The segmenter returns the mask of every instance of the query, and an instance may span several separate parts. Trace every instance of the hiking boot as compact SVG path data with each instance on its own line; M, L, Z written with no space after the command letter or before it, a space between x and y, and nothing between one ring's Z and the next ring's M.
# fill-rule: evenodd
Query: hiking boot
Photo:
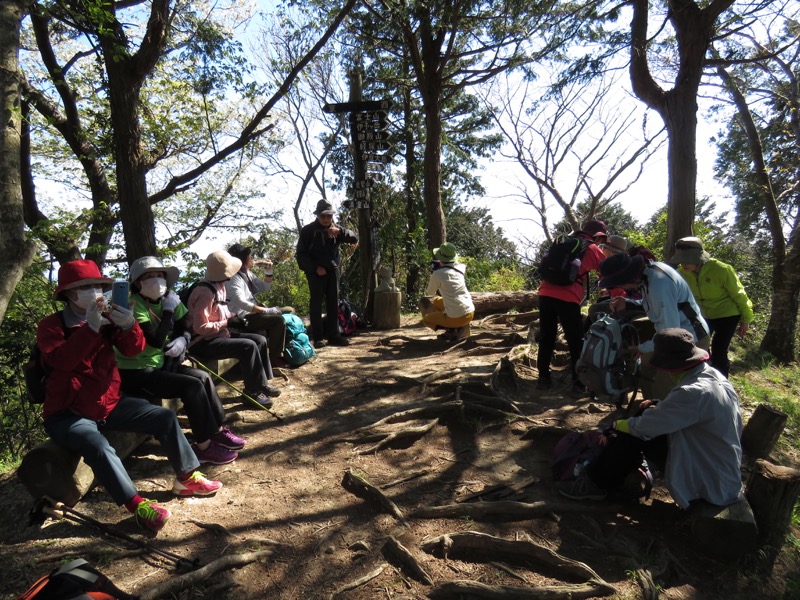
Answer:
M328 345L335 346L350 346L350 341L346 338L342 336L337 336L328 340Z
M569 481L565 481L557 482L556 486L559 493L568 498L576 500L604 500L607 496L607 490L599 487L585 473L581 473L576 479Z
M222 427L219 432L213 435L211 439L212 443L230 450L240 450L246 445L246 441L242 438L234 435L228 427Z
M249 401L248 398L253 400L265 408L269 409L273 406L273 402L265 393L260 391L256 392L252 391L245 391L245 393L241 399L246 403Z
M172 492L177 495L182 496L206 496L215 494L223 485L221 482L207 479L203 473L196 470L185 480L176 479L173 485Z
M537 389L542 390L549 390L552 386L552 381L550 377L539 377L536 385Z
M222 465L231 463L238 457L238 453L232 450L212 442L206 449L199 448L196 444L192 446L195 454L201 464L207 464Z
M455 329L453 337L453 341L460 341L469 338L471 334L471 328L469 324L468 324L460 328Z
M313 344L315 349L320 349L325 348L328 344L328 342L324 340L315 340Z
M269 397L277 397L281 395L281 390L278 388L269 384L267 384L262 390L265 395Z
M134 513L135 521L139 527L149 529L156 532L161 530L167 522L170 516L169 510L157 504L153 500L143 499L137 506Z
M452 328L446 328L443 333L439 335L439 339L443 341L450 342L455 339L455 334L457 330Z

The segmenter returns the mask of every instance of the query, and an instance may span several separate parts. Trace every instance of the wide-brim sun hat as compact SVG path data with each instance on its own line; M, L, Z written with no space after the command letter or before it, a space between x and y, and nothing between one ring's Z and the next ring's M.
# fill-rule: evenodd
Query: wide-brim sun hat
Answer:
M629 245L628 241L624 238L620 236L616 235L610 235L604 243L602 247L610 249L614 253L618 253L627 252Z
M710 257L709 253L704 250L702 239L695 237L686 237L678 240L675 244L675 253L669 262L672 264L701 264L707 261Z
M231 255L226 251L222 250L209 254L206 260L206 269L205 278L209 281L216 282L228 280L239 271L242 265L242 261Z
M152 272L164 272L168 288L173 288L178 279L180 272L178 268L173 266L167 267L156 257L152 256L145 256L134 261L131 265L129 271L129 279L131 284L141 278L144 274Z
M53 300L61 300L60 296L64 291L85 285L93 284L97 284L105 291L110 290L113 283L113 279L104 277L96 263L91 260L77 260L64 263L60 267L58 273L58 284L53 294Z
M446 242L433 250L434 258L439 261L445 263L455 262L457 256L457 252L455 246L448 242Z
M653 336L654 352L649 364L654 368L665 370L683 370L694 366L709 359L709 353L696 346L693 335L687 330L680 328L668 328L658 332Z
M630 256L628 253L617 253L602 261L599 266L601 275L598 285L603 288L612 288L632 282L641 274L645 266L644 259L641 255Z

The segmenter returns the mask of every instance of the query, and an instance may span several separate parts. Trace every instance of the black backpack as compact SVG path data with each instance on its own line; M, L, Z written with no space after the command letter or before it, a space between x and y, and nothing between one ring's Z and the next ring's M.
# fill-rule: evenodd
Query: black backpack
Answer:
M188 285L181 288L178 292L179 299L184 305L188 307L189 298L194 290L199 286L207 287L213 291L215 296L215 304L220 303L216 298L216 287L209 282L200 280L202 281L196 281Z
M23 374L26 387L26 393L29 403L34 404L43 404L45 400L46 379L53 369L43 363L41 350L35 341L30 348L29 359L23 367ZM63 312L59 310L58 314L61 325L64 331L65 338L69 336L72 332L70 328L66 326L64 319Z
M76 559L65 564L39 579L24 593L16 600L79 600L92 599L115 600L136 600L137 597L120 590L105 576L82 559Z
M578 280L582 258L591 241L575 236L567 235L557 237L545 251L536 270L542 280L557 285L569 285Z

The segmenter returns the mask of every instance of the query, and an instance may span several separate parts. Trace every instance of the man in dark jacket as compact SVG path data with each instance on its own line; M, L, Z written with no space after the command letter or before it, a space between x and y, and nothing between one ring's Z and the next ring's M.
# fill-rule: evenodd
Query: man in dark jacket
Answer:
M309 312L314 346L319 349L329 344L342 346L348 345L349 341L338 333L337 317L338 309L338 292L340 272L340 255L339 246L343 243L358 244L357 233L333 223L334 209L327 200L320 200L314 213L317 217L315 221L304 226L301 230L296 249L296 259L299 266L304 272L308 281L310 293L310 301ZM325 300L326 312L328 317L324 327L322 319L322 310L323 296Z

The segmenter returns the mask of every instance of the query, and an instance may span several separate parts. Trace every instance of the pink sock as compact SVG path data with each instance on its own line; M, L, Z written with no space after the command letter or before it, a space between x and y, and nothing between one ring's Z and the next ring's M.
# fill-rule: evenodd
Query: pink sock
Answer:
M124 505L130 513L134 513L139 504L144 500L141 496L137 493L128 501Z

